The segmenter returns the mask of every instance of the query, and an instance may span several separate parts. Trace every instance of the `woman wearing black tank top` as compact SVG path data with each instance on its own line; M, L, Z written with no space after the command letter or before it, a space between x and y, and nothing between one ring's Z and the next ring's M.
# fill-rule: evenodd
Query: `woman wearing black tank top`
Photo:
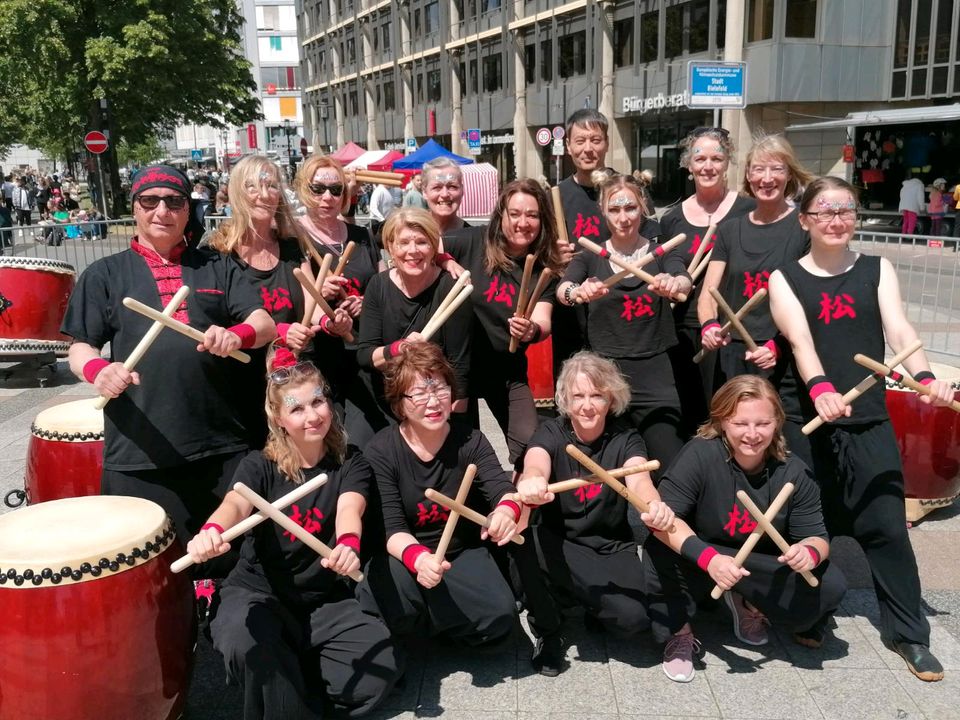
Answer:
M807 385L809 397L793 392L783 398L789 417L784 429L790 450L810 465L820 486L825 519L830 536L848 535L860 542L870 565L881 613L881 636L885 646L902 656L912 673L924 681L941 680L944 669L929 650L929 625L921 609L920 585L915 557L907 534L902 467L896 440L886 410L882 383L877 385L848 406L834 385L844 392L859 382L865 374L852 358L858 351L879 360L883 355L885 338L896 352L918 339L904 313L896 274L888 259L863 256L849 248L856 221L856 191L843 180L826 176L811 183L800 204L800 221L811 237L810 253L771 275L769 288L772 316L793 348L795 372ZM903 363L916 380L931 387L933 395L920 400L941 405L953 398L947 382L936 380L921 349ZM807 437L799 430L804 423L817 416L827 423ZM829 618L822 619L821 630Z

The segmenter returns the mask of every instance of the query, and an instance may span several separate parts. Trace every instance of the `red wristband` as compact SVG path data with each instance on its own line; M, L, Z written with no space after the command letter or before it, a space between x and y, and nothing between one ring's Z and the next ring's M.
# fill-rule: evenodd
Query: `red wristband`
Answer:
M101 371L110 364L110 362L102 358L97 357L90 360L83 365L82 373L86 381L93 384L96 378Z
M453 256L450 253L445 252L439 253L434 257L434 264L441 267L443 263L454 260Z
M812 385L809 389L809 393L811 400L815 402L819 396L825 393L835 393L836 390L832 383L826 380L823 380Z
M510 509L514 514L514 520L515 522L519 521L521 514L521 509L519 504L514 501L508 499L504 499L499 502L496 508L504 507Z
M344 545L350 548L359 555L360 551L360 537L355 533L345 533L337 538L336 543L338 545Z
M332 321L328 315L321 316L319 324L321 329L325 334L333 336L334 334L329 328Z
M925 386L930 384L934 382L935 378L931 377L927 377L922 379L918 381L921 385Z
M208 522L201 526L200 530L202 531L208 529L214 529L218 531L222 535L224 532L224 528L217 523L212 522Z
M710 562L715 556L719 554L715 548L707 546L700 554L697 560L697 564L700 569L706 572Z
M769 350L773 355L775 360L779 358L779 349L777 343L772 339L771 339L764 343L763 347Z
M804 546L810 554L814 561L814 568L820 564L821 558L820 553L812 546L806 543Z
M701 327L701 336L705 335L707 331L715 327L720 328L722 327L717 320L711 320L704 323Z
M401 558L403 565L413 574L417 574L415 563L418 557L423 554L430 552L429 548L421 544L415 543L407 546L403 551Z
M249 349L253 347L256 341L256 330L250 325L246 323L241 323L226 329L237 335L241 341L241 348Z
M918 372L914 376L914 380L922 385L926 386L933 382L936 378L934 374L930 370Z
M291 326L291 323L278 323L276 325L279 338L285 345L287 342L287 335Z

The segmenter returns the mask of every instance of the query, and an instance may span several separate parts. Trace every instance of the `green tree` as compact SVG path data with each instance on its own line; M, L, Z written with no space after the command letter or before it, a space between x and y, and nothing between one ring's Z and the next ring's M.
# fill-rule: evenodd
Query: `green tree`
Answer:
M242 55L242 19L234 0L1 0L0 15L0 91L8 99L0 115L0 148L14 139L63 157L81 146L82 136L90 129L110 129L110 150L104 157L109 167L114 195L114 213L120 212L116 149L119 142L138 147L184 123L208 124L217 127L242 124L260 116L250 64ZM100 100L108 101L105 113Z
M156 136L152 135L137 143L131 143L124 139L118 144L117 152L120 165L124 166L134 163L141 166L149 164L163 158L166 151Z

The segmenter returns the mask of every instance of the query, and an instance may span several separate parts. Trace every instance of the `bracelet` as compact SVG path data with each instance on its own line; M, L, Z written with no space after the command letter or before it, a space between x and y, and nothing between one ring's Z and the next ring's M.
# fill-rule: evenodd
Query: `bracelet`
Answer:
M563 303L568 306L572 306L576 303L573 298L573 293L580 287L580 283L570 282L564 290L563 297Z
M499 502L495 509L503 507L509 509L514 515L514 522L519 521L521 514L521 509L519 504L513 500L505 499Z
M413 574L418 574L415 566L415 562L420 555L430 552L428 547L418 543L412 543L405 548L401 555L401 560L404 566Z
M821 556L819 552L813 546L808 544L804 544L804 546L810 554L814 561L814 567L816 567L820 564L821 560Z
M400 353L401 351L403 340L397 340L387 345L383 346L384 359L387 360L391 359Z
M442 253L438 253L434 258L434 264L438 266L442 266L446 262L455 260L450 253L444 252Z
M222 535L224 532L224 528L220 524L212 522L208 522L201 526L200 530L214 529Z
M922 385L926 386L933 382L936 378L934 374L931 371L927 370L916 373L913 377L914 380Z
M345 533L336 539L336 545L345 545L359 555L360 551L360 538L358 534L354 533Z
M82 371L85 380L91 384L93 384L96 378L102 370L110 364L110 362L102 358L98 357L90 360L84 364Z
M811 378L806 384L811 400L815 402L818 397L823 394L829 392L836 392L835 388L826 376L822 375Z
M226 329L229 331L237 335L241 341L240 347L246 349L252 348L256 341L256 330L250 325L246 323L240 323Z

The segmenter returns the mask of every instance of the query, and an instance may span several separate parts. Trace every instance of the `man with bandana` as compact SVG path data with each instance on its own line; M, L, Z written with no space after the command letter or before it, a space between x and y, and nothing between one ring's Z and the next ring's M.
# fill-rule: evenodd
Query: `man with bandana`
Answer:
M102 494L144 497L161 505L175 521L180 538L185 544L222 500L234 470L247 451L247 432L238 419L237 406L239 362L226 356L234 350L264 346L276 336L276 328L251 283L220 254L187 246L184 235L189 216L190 183L178 169L163 164L146 167L133 179L132 194L136 234L128 250L96 261L82 274L71 297L61 331L74 339L69 351L70 370L110 400L104 411L105 440ZM122 365L153 322L121 304L129 296L160 311L184 284L192 291L172 316L202 332L204 341L198 344L171 330L164 329L132 373ZM201 570L200 578L220 574L226 566ZM109 359L101 358L101 350L109 343Z

